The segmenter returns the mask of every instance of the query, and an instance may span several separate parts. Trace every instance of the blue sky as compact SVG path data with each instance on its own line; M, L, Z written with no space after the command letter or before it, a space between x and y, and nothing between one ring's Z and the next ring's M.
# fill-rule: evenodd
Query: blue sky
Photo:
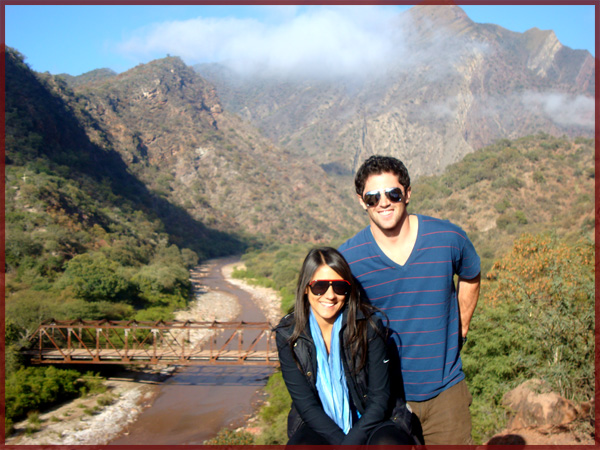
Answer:
M75 5L4 5L5 43L21 52L32 69L41 72L79 74L98 68L109 68L118 72L169 54L181 57L188 64L231 59L247 65L256 57L274 64L301 64L306 67L311 61L322 66L324 61L331 61L331 70L351 69L353 54L361 53L374 61L391 51L389 36L383 33L396 33L395 14L410 6L322 6L300 7L292 5L282 6L175 6L123 5L107 6ZM595 56L595 10L593 5L569 5L515 6L461 6L474 22L493 23L513 31L522 32L534 27L553 30L562 44L575 49L585 49ZM322 54L323 58L317 60L312 56Z

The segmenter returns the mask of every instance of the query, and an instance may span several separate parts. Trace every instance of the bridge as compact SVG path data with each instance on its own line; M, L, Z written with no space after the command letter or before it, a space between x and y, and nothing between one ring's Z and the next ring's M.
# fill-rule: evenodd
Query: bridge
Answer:
M76 320L65 321L51 319L42 323L30 337L31 346L22 352L35 364L133 364L154 365L158 364L175 365L256 365L277 366L279 362L271 324L264 322L249 322L147 321Z

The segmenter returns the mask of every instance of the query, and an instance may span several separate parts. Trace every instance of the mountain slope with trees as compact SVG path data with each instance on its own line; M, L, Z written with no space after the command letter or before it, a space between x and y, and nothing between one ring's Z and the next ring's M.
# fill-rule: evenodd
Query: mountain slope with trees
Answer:
M6 108L5 147L5 292L6 398L9 403L5 417L8 431L14 420L20 419L30 410L48 406L67 397L90 389L90 383L80 382L81 374L75 371L58 371L40 367L23 369L19 349L41 321L49 319L106 319L149 320L170 319L172 311L187 304L190 294L189 269L202 258L240 251L244 244L238 237L207 228L180 208L155 195L129 171L121 156L108 145L102 146L90 139L84 128L94 129L99 137L103 130L92 118L65 99L71 90L58 78L33 73L24 63L22 55L10 48L5 53Z
M460 162L449 166L442 175L418 178L412 185L411 211L447 219L462 226L472 239L482 259L484 274L494 262L509 250L515 238L524 233L537 234L551 230L567 240L575 240L582 236L593 240L595 231L594 227L595 145L593 140L584 138L569 139L565 137L557 138L544 133L513 140L502 139L490 146L468 155Z
M91 127L97 126L92 119L72 109L55 91L67 88L54 78L37 76L23 62L22 55L9 48L6 53L5 231L6 237L5 265L6 342L8 349L18 345L43 319L134 319L169 318L171 310L184 306L188 301L190 287L188 269L196 264L199 259L238 251L244 245L237 237L211 230L193 219L184 211L153 195L127 168L120 156L109 147L98 146L89 139L81 123ZM7 372L17 362L13 353L7 351Z
M292 154L275 146L255 129L224 109L214 87L176 57L168 57L135 68L114 77L79 85L74 89L78 105L101 126L105 133L103 137L126 161L129 169L158 196L182 208L197 220L214 228L247 235L261 235L271 241L295 242L331 239L353 226L358 216L348 205L351 189L339 191L325 171L309 158ZM342 199L336 210L337 223L333 224L327 219L331 212L328 201L322 199ZM89 129L90 136L98 133Z

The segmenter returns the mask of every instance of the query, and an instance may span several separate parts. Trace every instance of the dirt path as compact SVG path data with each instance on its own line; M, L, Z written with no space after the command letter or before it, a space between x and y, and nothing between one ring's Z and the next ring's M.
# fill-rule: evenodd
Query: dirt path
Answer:
M159 384L166 379L175 371L175 366L174 367L148 368L138 371L124 371L121 376L112 377L106 381L107 392L73 400L40 415L40 430L30 434L25 433L29 423L25 421L15 424L16 434L5 440L6 445L104 445L116 438L136 420L144 409L151 406L157 394ZM210 261L193 270L194 299L186 310L175 313L177 320L231 321L239 314L239 305L234 296L218 291L212 291L202 283L202 278L217 261ZM222 269L223 276L230 283L250 293L254 301L271 323L277 323L281 315L279 308L280 301L277 293L269 289L251 286L240 280L231 280L231 274L235 266L241 263L226 264ZM205 335L199 334L192 337L193 342L205 338ZM106 406L100 406L108 398L112 398L112 403Z

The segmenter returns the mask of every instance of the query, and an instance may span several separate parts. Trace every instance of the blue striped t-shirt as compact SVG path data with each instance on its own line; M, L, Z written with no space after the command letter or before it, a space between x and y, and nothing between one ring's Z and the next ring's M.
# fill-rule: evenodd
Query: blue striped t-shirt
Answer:
M413 249L407 261L401 266L386 256L375 241L369 225L339 247L349 264L354 276L363 288L370 302L383 311L389 320L389 327L393 330L400 357L406 399L412 401L425 401L464 379L459 349L459 314L454 277L455 273L464 279L472 279L480 273L480 259L465 232L459 227L447 221L417 214L418 222L418 235Z

